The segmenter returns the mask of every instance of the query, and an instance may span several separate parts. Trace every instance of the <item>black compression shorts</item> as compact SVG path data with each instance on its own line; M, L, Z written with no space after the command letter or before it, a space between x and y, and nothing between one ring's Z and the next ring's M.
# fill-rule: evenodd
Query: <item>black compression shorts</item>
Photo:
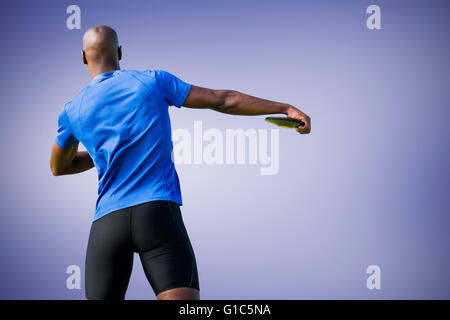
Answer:
M132 269L134 252L138 253L146 276L156 295L166 290L181 287L190 287L199 290L199 282L195 256L183 222L179 205L170 201L157 201L149 202L112 212L93 222L90 232L86 257L85 276L86 299L124 299Z

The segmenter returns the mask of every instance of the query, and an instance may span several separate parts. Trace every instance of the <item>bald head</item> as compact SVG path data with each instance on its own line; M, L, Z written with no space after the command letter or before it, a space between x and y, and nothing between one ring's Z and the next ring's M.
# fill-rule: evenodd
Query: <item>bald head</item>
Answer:
M121 49L118 43L117 33L111 27L105 26L96 26L86 31L83 37L83 60L85 64L97 66L109 66L114 68L118 68L118 62L121 58Z

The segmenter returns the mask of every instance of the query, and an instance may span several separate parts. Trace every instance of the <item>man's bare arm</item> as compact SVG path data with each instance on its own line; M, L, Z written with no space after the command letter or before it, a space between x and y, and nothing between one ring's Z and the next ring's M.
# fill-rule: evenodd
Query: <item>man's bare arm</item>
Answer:
M53 142L50 160L50 167L52 172L54 176L80 173L90 169L95 166L88 152L84 151L78 151L78 144L74 144L67 148L61 148L54 142Z
M303 121L306 126L301 126L296 129L299 133L306 134L311 132L311 121L310 117L291 105L259 98L245 94L232 90L216 90L194 86L193 84L183 106L190 108L209 109L228 114L237 115L246 115L250 116L270 114L284 114L290 117Z

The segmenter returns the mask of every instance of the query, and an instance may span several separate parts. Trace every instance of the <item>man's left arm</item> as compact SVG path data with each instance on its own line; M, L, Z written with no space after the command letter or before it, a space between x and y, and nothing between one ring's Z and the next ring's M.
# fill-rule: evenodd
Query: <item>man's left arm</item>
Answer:
M50 167L52 172L54 176L73 174L80 173L90 169L94 167L94 164L88 152L84 151L78 151L79 144L72 144L67 148L63 148L59 147L57 143L53 142L51 153L50 162Z

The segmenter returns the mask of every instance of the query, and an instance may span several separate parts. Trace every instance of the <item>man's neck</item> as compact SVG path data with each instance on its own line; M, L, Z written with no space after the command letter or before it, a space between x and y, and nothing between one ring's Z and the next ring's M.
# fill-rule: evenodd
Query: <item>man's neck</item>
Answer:
M106 66L108 65L102 66L91 66L88 70L90 74L92 79L94 79L97 75L105 73L110 72L121 69L118 63L117 66Z

